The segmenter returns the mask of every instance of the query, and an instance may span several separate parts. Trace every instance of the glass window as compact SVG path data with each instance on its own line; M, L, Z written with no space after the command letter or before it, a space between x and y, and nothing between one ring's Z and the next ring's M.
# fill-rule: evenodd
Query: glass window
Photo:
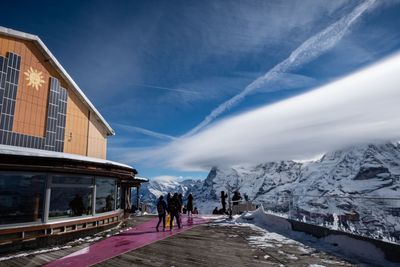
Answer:
M121 208L121 188L119 185L117 188L117 197L116 204L116 208L119 209Z
M93 189L89 187L52 187L51 190L50 205L49 214L49 218L72 217L79 216L88 215L92 214L92 203Z
M55 175L53 176L52 177L52 184L64 184L83 185L92 185L93 181L93 178L89 176L69 176L59 175Z
M41 174L33 174L13 172L0 172L0 224L8 224L40 221L43 214L43 199L45 187L45 175Z
M114 210L115 208L115 190L116 186L115 179L109 178L96 178L96 213L100 213Z

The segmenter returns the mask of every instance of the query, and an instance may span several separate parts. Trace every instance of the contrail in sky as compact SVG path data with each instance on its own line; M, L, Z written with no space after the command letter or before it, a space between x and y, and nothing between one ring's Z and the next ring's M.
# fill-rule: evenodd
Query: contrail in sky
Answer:
M128 125L120 124L115 124L121 128L123 128L126 130L135 132L143 134L149 136L164 140L170 140L168 141L175 140L176 140L176 137L175 137L157 132L152 131L138 127Z
M368 9L377 1L375 0L368 0L354 8L354 10L334 23L315 35L309 38L290 54L290 56L272 68L268 72L251 83L241 92L220 105L209 114L201 123L184 135L182 137L190 136L198 132L205 127L222 114L241 102L247 95L266 85L271 81L275 79L277 75L291 70L306 63L311 61L337 44L345 34L350 26Z
M169 91L173 91L182 93L193 94L199 94L199 92L194 91L186 89L173 88L167 87L159 86L144 84L134 84L135 86L139 86L144 87L157 89Z

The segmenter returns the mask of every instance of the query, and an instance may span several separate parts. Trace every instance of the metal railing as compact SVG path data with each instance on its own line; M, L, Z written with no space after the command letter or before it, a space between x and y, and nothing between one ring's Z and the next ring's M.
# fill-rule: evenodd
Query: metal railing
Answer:
M386 241L400 243L400 198L385 198L354 196L321 196L282 194L280 195L270 195L264 196L262 201L255 203L263 206L266 211L280 216L299 221L332 229L369 237Z

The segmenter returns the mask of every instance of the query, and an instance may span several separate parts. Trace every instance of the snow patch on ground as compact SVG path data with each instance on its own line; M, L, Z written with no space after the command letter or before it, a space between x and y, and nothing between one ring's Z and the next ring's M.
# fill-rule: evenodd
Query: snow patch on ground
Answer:
M322 262L325 263L335 265L335 266L344 265L342 262L331 260L322 259Z
M18 254L4 257L0 257L0 262L3 261L15 258L24 257L32 255L40 254L44 253L51 252L63 249L71 248L73 246L68 245L66 246L59 247L55 247L48 249L44 249L31 252L23 253Z
M40 254L71 248L82 244L85 243L89 244L98 241L103 238L112 236L123 232L132 229L132 227L121 229L122 225L120 223L117 227L111 228L95 234L93 235L80 238L74 240L69 242L67 242L65 246L48 248L49 249L41 249L37 250L29 251L22 253L10 255L8 256L0 257L0 262L3 261L15 258L23 257Z
M333 254L346 257L351 260L374 265L375 266L399 266L394 263L387 261L383 252L372 244L365 241L359 240L343 235L332 235L319 239L307 234L300 232L296 232L291 229L291 224L286 220L266 213L262 206L254 211L245 213L240 216L236 216L231 222L226 223L230 225L249 227L262 234L261 236L251 236L247 238L250 245L262 248L273 247L282 247L282 245L288 245L297 247L297 250L306 254L311 254L318 250L326 251ZM340 262L323 259L321 261L327 264L344 265ZM295 260L295 255L289 254L282 251L282 255L290 259ZM312 264L308 266L323 266L325 265ZM316 247L316 249L310 247Z
M73 253L63 257L64 258L74 257L80 255L89 253L90 249L90 247L86 247Z

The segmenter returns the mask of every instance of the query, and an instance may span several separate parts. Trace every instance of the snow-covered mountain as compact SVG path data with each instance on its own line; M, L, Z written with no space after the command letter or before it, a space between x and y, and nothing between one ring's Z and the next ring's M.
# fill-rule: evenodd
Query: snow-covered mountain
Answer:
M296 195L306 195L319 196L323 195L344 196L358 195L374 197L400 197L400 185L399 181L400 175L400 147L396 144L389 143L387 144L358 146L326 154L320 160L303 163L291 161L284 161L261 164L254 167L222 168L214 167L210 172L204 184L212 193L226 190L228 184L238 190L249 195L250 199L262 201L266 195L277 195L291 192Z
M251 167L222 168L214 167L210 172L199 195L217 201L221 190L226 191L228 187L240 191L242 195L246 193L253 202L263 204L265 208L280 212L289 213L292 218L303 220L319 224L336 224L336 227L346 228L353 231L378 237L389 236L400 240L400 145L396 143L386 143L355 146L325 154L321 159L308 162L285 161L266 163Z
M357 228L391 228L391 234L400 236L400 200L388 198L400 198L400 145L396 143L386 143L355 146L325 154L318 160L307 162L286 161L272 162L252 166L227 168L219 167L213 167L204 181L151 181L147 186L148 193L144 193L146 200L153 201L161 194L169 192L181 192L185 195L193 193L195 201L194 205L198 207L202 213L210 213L215 206L220 206L219 199L220 191L239 190L243 196L245 192L254 203L262 203L267 208L287 213L290 209L293 217L325 223L327 221L342 221L343 225L350 223L360 226Z
M204 181L200 180L193 180L189 179L189 180L180 181L174 177L165 176L155 179L151 180L147 183L144 183L141 188L141 201L147 204L151 212L155 212L155 208L158 197L162 195L165 197L168 193L181 193L186 196L195 188L202 187ZM134 191L133 193L133 199L137 198L136 197ZM134 201L131 203L135 203Z

